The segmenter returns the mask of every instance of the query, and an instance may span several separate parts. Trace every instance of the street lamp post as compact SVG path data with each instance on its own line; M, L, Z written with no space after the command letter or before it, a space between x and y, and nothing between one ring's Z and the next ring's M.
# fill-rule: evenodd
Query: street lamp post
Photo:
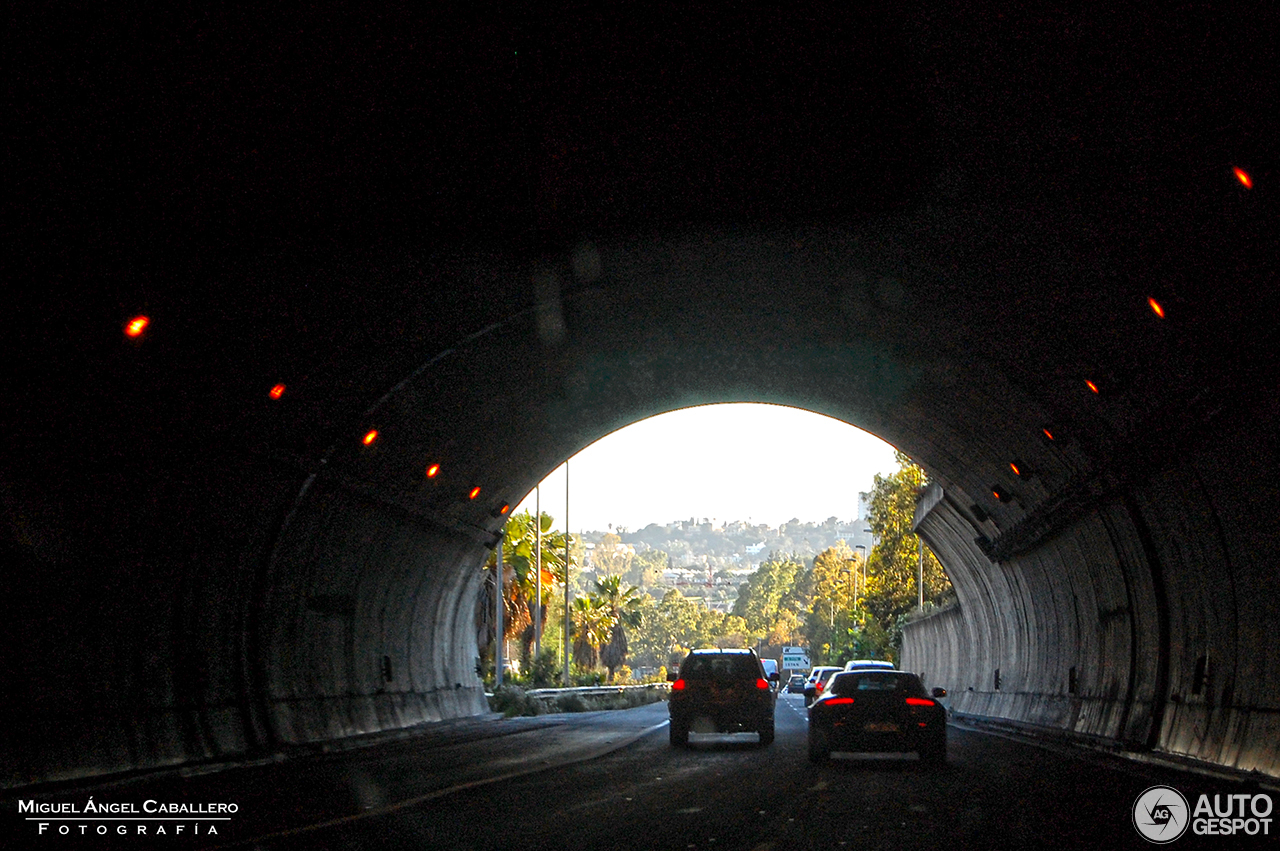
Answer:
M923 541L917 534L918 548L918 570L917 575L918 597L918 610L923 610Z
M495 610L495 689L502 686L503 681L503 610L504 606L503 595L503 552L502 535L498 540L495 570L496 603Z
M566 473L566 500L565 523L565 554L564 623L563 627L564 635L564 660L562 685L567 688L570 684L570 656L571 650L570 631L571 627L570 608L570 543L571 537L569 531L569 463L566 459L565 465Z
M536 608L534 619L534 663L541 655L542 613L542 601L541 536L540 485L535 488L535 530L536 542L535 546Z

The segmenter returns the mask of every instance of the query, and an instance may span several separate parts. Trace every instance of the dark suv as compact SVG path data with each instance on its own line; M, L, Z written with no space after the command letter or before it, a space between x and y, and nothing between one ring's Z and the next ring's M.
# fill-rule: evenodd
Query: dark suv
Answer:
M695 650L685 658L678 675L674 676L669 704L671 746L686 747L691 727L700 732L757 732L762 746L771 744L774 738L775 690L771 687L778 674L766 677L761 661L753 650L717 650Z

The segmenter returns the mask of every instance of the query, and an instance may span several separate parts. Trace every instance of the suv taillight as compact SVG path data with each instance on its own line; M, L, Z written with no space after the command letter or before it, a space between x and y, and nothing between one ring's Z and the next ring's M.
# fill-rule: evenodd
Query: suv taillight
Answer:
M768 681L762 678L758 678L756 682L756 686L758 689L765 690L769 688L770 686Z
M686 686L686 682L683 678L679 678L672 683L672 689L675 691L680 691L684 690Z
M906 697L906 704L912 706L934 706L935 702L931 699L912 697Z

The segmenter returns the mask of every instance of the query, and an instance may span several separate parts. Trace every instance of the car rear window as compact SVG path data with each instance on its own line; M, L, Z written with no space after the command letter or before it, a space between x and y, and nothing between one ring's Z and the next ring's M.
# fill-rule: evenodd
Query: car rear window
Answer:
M681 676L687 679L713 679L720 680L743 679L757 679L761 675L759 663L751 656L744 654L708 655L691 655L682 667Z
M854 696L878 693L885 694L903 694L918 695L923 694L923 687L913 674L885 671L861 671L859 672L844 672L835 677L829 685L828 692L840 696Z

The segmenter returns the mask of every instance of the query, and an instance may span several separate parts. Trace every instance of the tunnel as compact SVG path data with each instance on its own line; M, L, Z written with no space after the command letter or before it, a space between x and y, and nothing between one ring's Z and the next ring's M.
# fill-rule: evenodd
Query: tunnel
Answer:
M362 136L352 144L372 162L321 187L284 185L319 163L278 159L285 179L248 170L249 194L232 187L222 154L163 139L142 150L160 177L115 163L98 182L79 183L75 156L125 151L125 141L68 141L26 156L51 174L25 196L17 278L32 301L15 312L0 482L8 579L2 755L6 788L255 757L489 711L477 671L476 596L506 515L543 477L585 446L645 417L705 403L766 402L824 414L875 433L927 471L914 526L950 575L958 602L906 626L901 664L949 691L956 713L1106 746L1280 777L1280 639L1276 633L1278 429L1274 172L1264 124L1148 99L1147 112L1119 117L1128 88L1044 108L968 69L936 100L932 72L899 69L858 126L859 166L825 149L759 197L748 192L776 153L804 151L802 131L761 149L738 124L680 154L678 169L640 142L645 167L622 176L564 162L611 122L603 113L545 124L526 155L521 130L502 130L484 153L513 159L498 188L475 189L474 154L454 154L465 174L386 171L399 150ZM955 58L990 31L925 27ZM1116 133L1125 155L1071 141L1078 129ZM864 62L925 48L893 27L891 42ZM200 164L189 208L174 200L185 165ZM545 89L516 104L530 116L558 109ZM1185 97L1204 108L1230 87L1216 79ZM426 226L401 210L443 196ZM650 114L611 88L583 93ZM243 132L290 129L287 121L257 117ZM742 153L713 168L702 161L723 144ZM128 110L107 127L154 127ZM1019 123L1024 107L1061 123ZM1063 94L1049 73L1029 89ZM834 168L849 198L822 185ZM83 128L50 120L52 137ZM337 168L347 154L315 154Z

